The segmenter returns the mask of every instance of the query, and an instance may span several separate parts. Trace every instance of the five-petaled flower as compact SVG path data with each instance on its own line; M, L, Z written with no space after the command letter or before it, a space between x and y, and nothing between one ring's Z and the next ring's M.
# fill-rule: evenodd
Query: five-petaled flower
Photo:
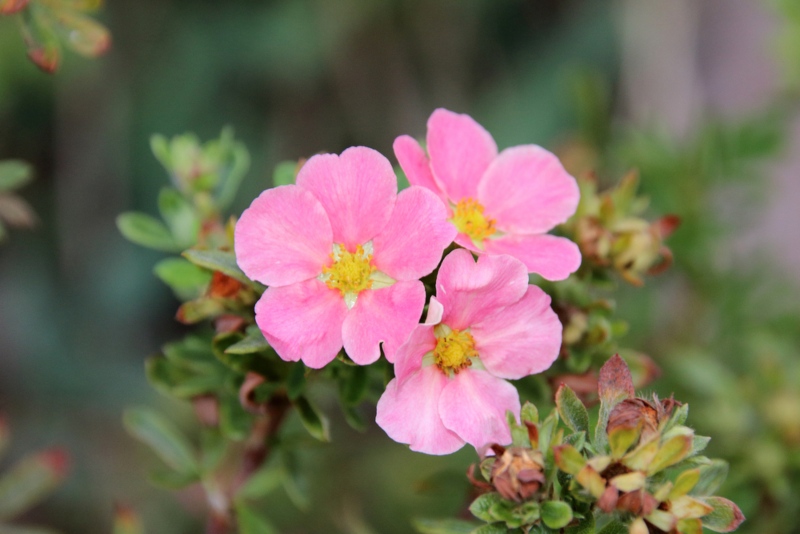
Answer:
M529 285L526 267L519 260L507 255L483 255L475 262L470 252L462 249L451 252L442 262L436 282L436 296L431 298L426 322L416 327L405 344L396 352L395 377L388 385L377 406L377 422L394 441L409 444L412 450L433 454L448 454L469 443L479 449L492 443L509 444L512 438L506 420L506 412L511 410L519 419L520 403L517 389L504 379L517 379L546 370L558 356L561 340L562 326L550 306L550 297L537 286Z
M491 135L469 116L454 113L444 109L436 109L428 121L427 144L428 155L414 139L408 136L399 136L394 143L395 154L410 183L428 188L438 194L449 206L449 219L459 232L456 243L479 254L509 254L521 260L530 272L539 274L548 280L564 280L581 265L581 257L578 247L568 239L546 234L557 225L566 222L574 213L578 205L579 191L575 180L565 170L556 156L537 145L523 145L509 148L499 153Z
M411 187L398 194L396 177L388 160L377 152L364 146L346 149L341 155L325 154L311 157L298 173L296 184L265 190L243 214L235 228L235 247L238 263L247 276L269 286L255 307L257 324L270 344L284 360L303 362L311 368L321 368L334 359L342 347L357 364L370 364L380 357L380 343L389 361L418 322L425 304L425 289L419 279L435 270L445 248L452 242L456 232L446 220L446 207L434 194L421 187Z

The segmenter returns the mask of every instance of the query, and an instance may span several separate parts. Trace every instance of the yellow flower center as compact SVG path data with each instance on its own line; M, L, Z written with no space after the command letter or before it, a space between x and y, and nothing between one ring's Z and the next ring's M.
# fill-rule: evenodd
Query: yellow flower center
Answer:
M496 233L495 225L496 221L487 217L484 213L484 207L474 199L470 198L464 198L457 203L454 210L454 215L452 221L460 233L464 233L468 236L478 245L485 239Z
M323 275L325 283L329 288L339 290L343 296L350 294L356 294L372 287L373 282L370 277L376 268L372 263L372 254L367 254L361 245L357 245L355 253L350 253L341 245L335 245L331 256L335 262L329 267L323 267Z
M443 335L437 336L436 345L433 352L434 362L443 372L448 373L452 371L457 374L460 371L472 365L471 357L477 357L478 353L475 349L475 343L474 339L470 333L466 331L451 330L445 326Z

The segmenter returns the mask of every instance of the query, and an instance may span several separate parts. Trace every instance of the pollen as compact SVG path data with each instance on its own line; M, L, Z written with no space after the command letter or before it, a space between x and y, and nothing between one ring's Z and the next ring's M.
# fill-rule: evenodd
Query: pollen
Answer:
M436 345L433 352L434 361L438 368L446 373L452 372L457 374L462 370L472 365L471 358L479 356L475 348L475 341L471 334L467 331L451 330L437 338Z
M329 288L339 290L343 296L355 295L364 290L371 288L373 282L370 277L377 269L372 263L372 254L367 254L361 245L357 245L355 253L348 252L343 246L336 245L331 256L335 261L330 267L323 267L323 275L325 283Z
M452 221L460 233L464 233L468 236L477 244L496 233L495 220L487 217L484 213L484 207L474 199L470 198L464 198L457 203L454 210L454 215Z

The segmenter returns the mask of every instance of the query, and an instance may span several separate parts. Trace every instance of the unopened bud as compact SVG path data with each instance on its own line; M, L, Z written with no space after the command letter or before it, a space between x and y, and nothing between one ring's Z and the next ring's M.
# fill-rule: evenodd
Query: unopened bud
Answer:
M541 452L519 447L510 447L500 454L492 467L491 476L491 482L495 488L505 499L519 502L526 501L536 494L545 480L543 472L544 460Z

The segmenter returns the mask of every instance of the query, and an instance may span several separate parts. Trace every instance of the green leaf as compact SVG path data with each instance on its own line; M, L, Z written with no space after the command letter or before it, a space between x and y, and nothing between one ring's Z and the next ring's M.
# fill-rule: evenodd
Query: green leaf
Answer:
M559 529L564 527L572 521L573 515L572 509L566 502L560 501L548 501L541 504L541 517L544 524L553 529Z
M715 459L704 465L699 466L700 476L698 482L691 491L690 494L700 496L713 495L726 479L728 473L729 467L728 463L722 460Z
M253 421L253 416L246 411L242 406L237 396L233 394L223 395L219 398L220 410L220 428L225 436L229 439L235 441L242 441L246 439L250 433L251 428Z
M161 190L158 200L158 204L161 215L166 222L176 242L182 250L188 248L197 243L201 223L200 218L191 204L175 189L167 187Z
M498 492L492 492L481 495L470 504L469 508L470 512L477 518L487 522L494 522L498 520L491 511L498 503L503 502L503 499Z
M185 436L170 422L158 413L146 408L133 408L125 411L123 419L126 430L134 437L146 444L168 465L180 473L187 474L195 474L199 471L194 453L191 446Z
M227 443L219 428L204 428L201 435L200 451L201 455L201 471L205 474L213 472L220 464L227 452Z
M305 388L306 381L305 376L306 369L304 364L301 362L296 362L291 365L290 370L286 380L287 397L288 396L290 400L295 400L301 395Z
M471 532L470 534L509 534L509 532L518 532L517 530L511 531L504 525L496 523L494 524L489 524L479 527Z
M217 204L220 209L225 209L232 203L239 188L240 184L250 167L250 156L248 151L244 144L233 140L233 134L232 129L228 128L223 130L220 141L228 149L227 161L223 161L220 170L220 185L218 189L217 200Z
M211 280L212 273L182 258L171 258L164 259L157 263L154 269L156 276L172 289L176 296L182 300L190 300L200 297L204 292Z
M296 175L298 168L298 162L289 160L290 161L283 161L277 164L273 172L273 187L276 187L286 185L291 185L295 183Z
M153 484L169 490L178 490L187 487L200 481L200 477L199 473L189 472L180 472L165 468L154 468L149 474L149 479Z
M137 212L129 212L121 214L117 218L117 226L119 230L125 238L134 243L148 248L168 252L179 252L181 249L166 226L161 222L149 215Z
M609 523L602 528L597 534L628 534L628 527L624 524L618 520L614 520Z
M158 134L156 134L150 137L150 146L152 152L156 158L168 172L171 172L172 163L171 162L171 154L169 142L165 136Z
M315 407L311 403L305 396L300 396L293 401L293 403L300 417L302 424L311 435L318 440L326 442L330 441L329 426L328 418Z
M396 176L398 184L398 191L401 191L409 187L410 187L410 183L403 169L399 166L395 166L394 169Z
M231 253L215 250L205 250L191 249L183 252L183 256L191 262L199 266L214 271L218 271L245 284L256 287L261 285L248 279L238 266L236 262L235 256Z
M692 449L690 453L690 456L697 454L705 449L710 441L712 437L695 435L693 438Z
M714 509L712 512L706 515L701 518L704 527L717 532L731 532L736 530L745 519L744 515L736 504L729 500L721 497L708 497L703 500Z
M228 347L225 351L228 354L249 354L263 352L269 350L270 346L259 329L257 327L252 329L248 329L247 335L242 340L235 343Z
M359 432L365 432L368 428L367 424L356 408L351 406L341 405L341 408L346 421L350 427Z
M354 367L349 367L340 374L340 395L343 402L348 405L353 406L359 404L366 394L368 383L368 375L367 368L363 366L358 366Z
M278 531L263 517L244 502L237 501L235 505L237 523L240 534L277 534Z
M306 478L299 469L297 459L294 453L285 448L281 448L282 467L281 471L283 487L291 501L299 510L304 511L308 510L310 506L310 499L308 493L308 482Z
M10 519L25 512L40 502L54 491L63 479L67 468L67 458L63 452L54 450L31 454L24 458L11 467L0 479L0 520Z
M252 475L236 494L237 498L256 499L260 499L281 485L283 474L277 463L270 463L262 467Z
M8 426L4 417L0 413L0 460L1 462L7 450L10 440L10 432Z
M526 401L523 405L521 409L521 421L526 422L538 424L539 420L539 415L538 410L535 405L528 401Z
M33 176L33 169L29 164L23 161L15 160L5 160L0 163L0 191L11 191L20 188L30 182Z
M418 518L411 521L416 531L421 534L470 534L476 528L475 524L460 520L452 519L432 519Z
M585 518L581 519L577 525L572 526L565 529L565 534L595 534L595 520L593 515L590 512Z

